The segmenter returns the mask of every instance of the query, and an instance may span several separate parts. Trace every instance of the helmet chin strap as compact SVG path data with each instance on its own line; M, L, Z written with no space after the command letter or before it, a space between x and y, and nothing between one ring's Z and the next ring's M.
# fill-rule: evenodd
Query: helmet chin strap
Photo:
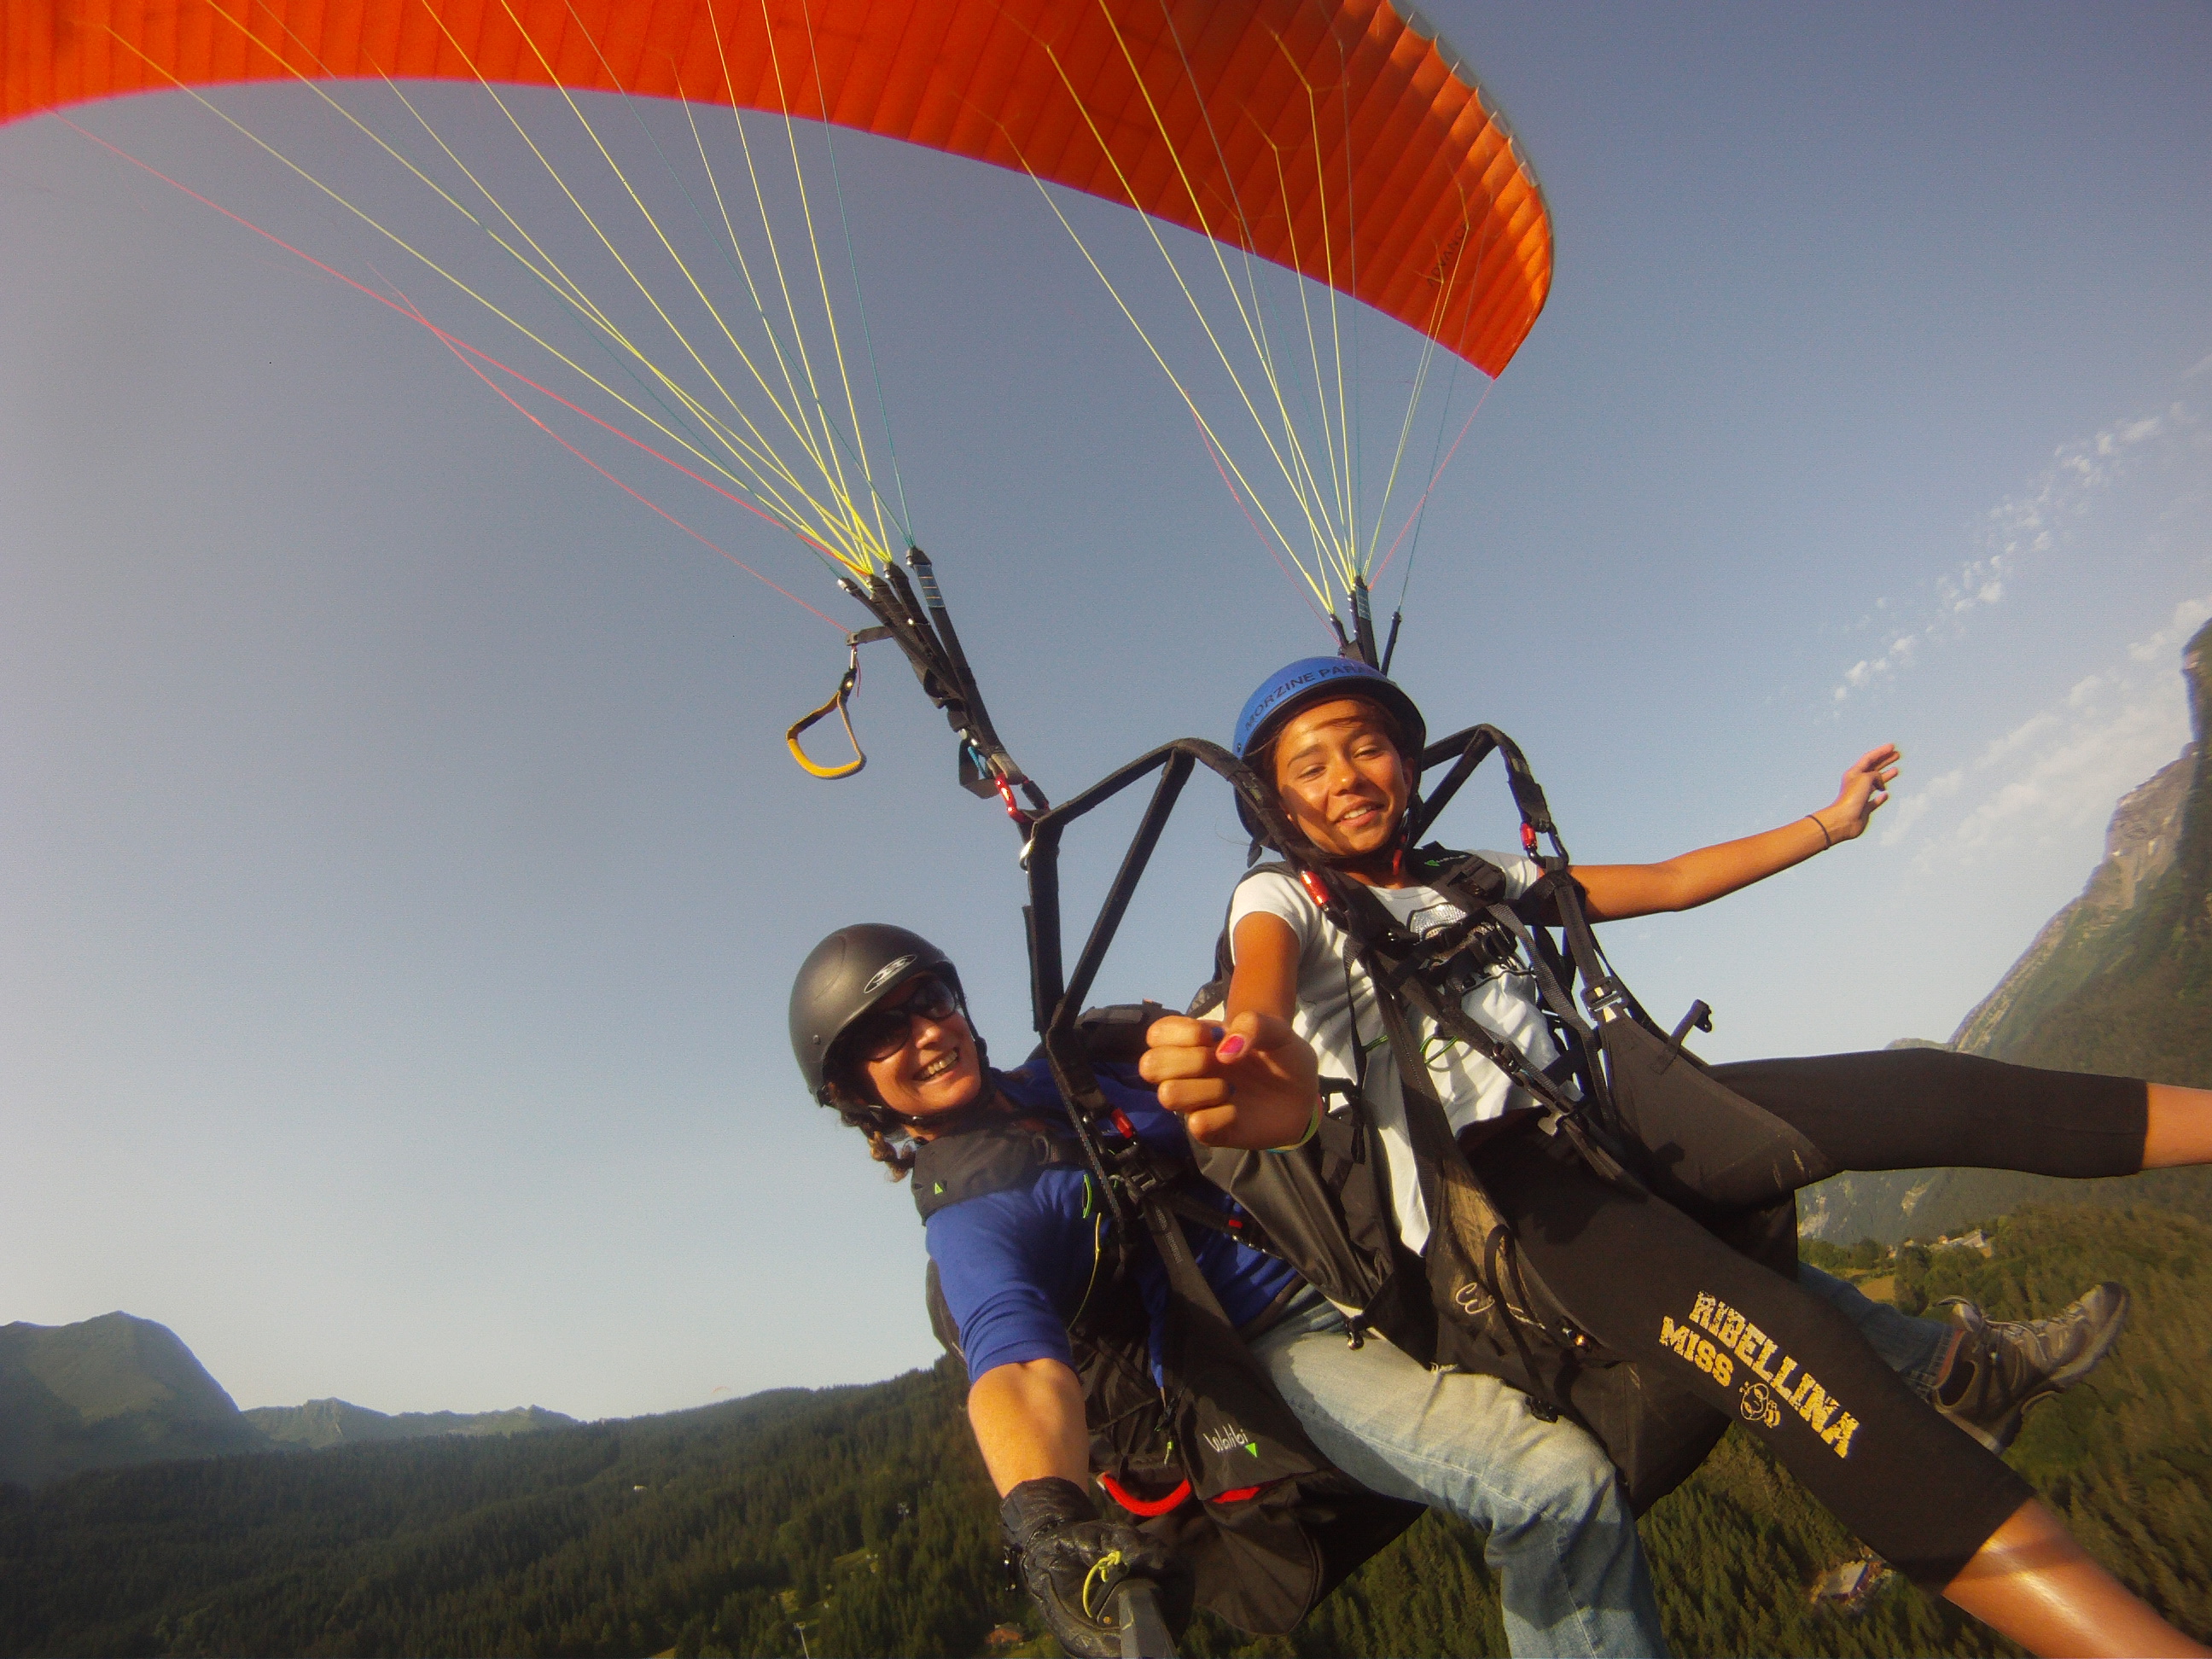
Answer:
M886 1113L910 1132L927 1131L926 1138L933 1139L969 1128L995 1109L1000 1095L987 1073L984 1078L984 1085L975 1098L963 1106L921 1116L901 1114L885 1108Z

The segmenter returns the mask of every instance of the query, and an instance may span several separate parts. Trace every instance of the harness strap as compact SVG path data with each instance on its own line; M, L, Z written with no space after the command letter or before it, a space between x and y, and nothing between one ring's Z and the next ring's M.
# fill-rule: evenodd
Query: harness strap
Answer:
M1541 1103L1547 1133L1563 1133L1596 1174L1625 1191L1642 1189L1615 1155L1583 1122L1583 1104L1560 1080L1533 1065L1517 1048L1472 1018L1454 998L1443 997L1421 973L1425 946L1406 933L1365 887L1340 879L1328 881L1338 917L1377 986L1377 1006L1387 1010L1401 1000L1445 1035L1471 1048ZM1481 903L1486 895L1468 886L1464 878L1471 865L1497 873L1486 861L1471 856L1438 876L1439 890L1469 904ZM1424 1087L1427 1070L1414 1047L1413 1056ZM1401 1056L1401 1081L1410 1087L1413 1074Z
M1399 1069L1408 1135L1413 1146L1419 1183L1430 1220L1430 1239L1425 1253L1432 1287L1441 1293L1440 1302L1476 1319L1495 1352L1506 1352L1497 1328L1502 1322L1532 1382L1542 1376L1515 1321L1529 1316L1524 1309L1516 1310L1494 1272L1498 1253L1510 1248L1510 1231L1482 1189L1451 1133L1446 1112L1427 1082L1426 1070L1401 1010L1389 998L1377 998L1377 1008ZM1480 1307L1470 1306L1466 1292L1472 1285L1486 1298Z

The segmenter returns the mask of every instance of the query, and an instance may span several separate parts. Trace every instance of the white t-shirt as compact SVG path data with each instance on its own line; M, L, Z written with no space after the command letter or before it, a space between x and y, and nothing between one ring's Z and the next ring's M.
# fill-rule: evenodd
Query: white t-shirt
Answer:
M1297 1006L1293 1028L1315 1048L1323 1079L1359 1079L1352 1052L1354 1028L1364 1052L1364 1091L1385 1154L1401 1238L1416 1254L1424 1248L1431 1228L1417 1177L1397 1063L1384 1032L1370 976L1354 957L1347 976L1346 933L1328 919L1296 878L1275 871L1248 876L1235 890L1230 914L1231 941L1243 918L1259 912L1279 916L1298 938ZM1428 1059L1430 1083L1455 1130L1539 1103L1486 1060L1407 1008L1409 1029ZM1467 993L1462 1006L1474 1020L1511 1043L1540 1070L1558 1056L1528 970L1516 961L1488 974ZM1418 936L1463 919L1463 909L1434 888L1411 886L1369 890L1407 931ZM1507 901L1519 897L1542 873L1534 860L1519 855L1486 852L1480 854L1505 872ZM1333 1109L1346 1109L1340 1097L1331 1097Z

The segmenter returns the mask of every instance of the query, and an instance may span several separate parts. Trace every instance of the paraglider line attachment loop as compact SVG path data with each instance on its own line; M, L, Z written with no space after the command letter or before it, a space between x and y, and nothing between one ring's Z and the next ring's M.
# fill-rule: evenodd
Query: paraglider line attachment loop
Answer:
M815 778L832 781L854 775L864 768L867 759L859 743L850 719L848 703L860 682L859 646L888 635L888 629L871 629L848 635L848 664L832 697L792 724L785 733L787 748L800 767ZM801 734L834 712L839 716L854 757L850 762L826 767L807 757L799 742Z

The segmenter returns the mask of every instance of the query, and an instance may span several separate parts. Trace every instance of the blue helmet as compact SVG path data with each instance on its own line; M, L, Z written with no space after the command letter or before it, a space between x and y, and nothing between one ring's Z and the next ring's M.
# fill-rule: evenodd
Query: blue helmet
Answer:
M1316 702L1352 696L1368 698L1387 709L1401 726L1409 765L1416 773L1425 741L1425 721L1411 698L1376 668L1357 659L1340 656L1301 659L1287 665L1266 678L1246 702L1238 719L1231 747L1238 757L1248 762L1294 712Z

